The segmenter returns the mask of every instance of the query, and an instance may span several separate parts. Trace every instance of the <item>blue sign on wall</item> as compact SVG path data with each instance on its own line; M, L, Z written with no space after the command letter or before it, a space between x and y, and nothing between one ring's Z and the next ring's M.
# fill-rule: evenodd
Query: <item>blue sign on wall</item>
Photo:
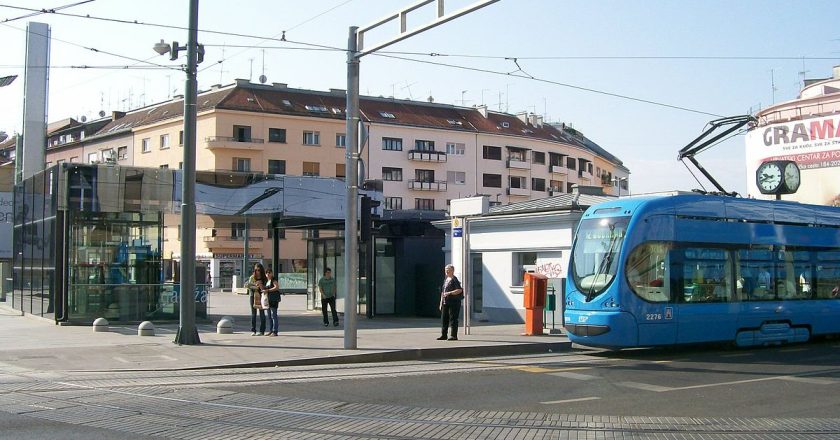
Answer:
M463 227L456 227L452 229L452 236L456 238L458 237L462 237L463 235Z

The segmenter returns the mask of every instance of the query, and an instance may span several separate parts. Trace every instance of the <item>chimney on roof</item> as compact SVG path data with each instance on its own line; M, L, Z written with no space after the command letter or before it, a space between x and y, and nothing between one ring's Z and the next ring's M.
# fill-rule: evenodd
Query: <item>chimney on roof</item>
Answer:
M288 86L286 83L279 83L273 82L272 85L273 88L281 89L285 89L289 87Z
M487 111L488 109L486 105L478 105L480 106L476 106L476 110L485 118L487 118Z
M112 111L112 121L115 121L125 116L126 113L125 112L117 111Z
M434 99L433 96L430 95L427 99L428 102L430 103L434 103Z
M346 95L346 91L347 90L343 89L330 88L329 91L331 94L344 96Z
M249 79L235 79L235 83L237 87L240 87L249 86L251 83Z
M840 79L840 65L833 67L833 79Z
M532 113L529 116L529 121L532 126L537 127L542 127L543 121L543 120L542 116Z
M520 112L516 114L516 117L523 122L523 123L528 124L528 112Z

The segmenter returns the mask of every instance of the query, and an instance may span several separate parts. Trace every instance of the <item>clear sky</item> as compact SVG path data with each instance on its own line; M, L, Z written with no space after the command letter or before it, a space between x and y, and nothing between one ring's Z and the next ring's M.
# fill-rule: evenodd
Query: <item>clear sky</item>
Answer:
M830 77L832 66L840 64L840 34L836 25L837 1L630 1L504 0L385 49L391 57L368 55L361 61L361 93L424 101L431 95L437 102L470 106L483 103L495 110L542 113L549 120L569 123L622 160L631 172L631 189L635 193L699 187L676 157L678 150L692 140L715 115L732 116L796 98L804 78ZM0 130L11 133L21 129L25 24L31 20L50 24L52 32L49 121L82 116L95 120L99 111L125 110L151 104L183 92L184 75L180 70L155 67L136 59L174 68L179 64L151 51L158 40L186 42L186 30L45 14L7 22L28 12L8 6L38 9L83 3L57 12L181 27L187 27L188 0L92 0L0 0L0 39L3 43L0 76L22 75L14 84L0 89ZM199 74L199 89L241 78L256 80L263 74L271 81L309 89L346 88L346 53L291 42L346 48L349 25L366 26L414 0L240 0L202 0L199 29L261 37L257 38L202 32L199 37L208 52ZM736 137L697 157L728 190L746 193L743 137ZM366 38L369 45L397 35L396 23ZM409 16L409 28L432 20L431 7ZM446 0L447 12L472 4L474 0ZM589 89L683 108L666 107L579 89ZM440 56L394 54L398 52L434 53ZM285 30L286 43L263 38L279 38ZM461 66L476 70L429 64L429 62ZM392 56L418 59L421 63L397 59Z

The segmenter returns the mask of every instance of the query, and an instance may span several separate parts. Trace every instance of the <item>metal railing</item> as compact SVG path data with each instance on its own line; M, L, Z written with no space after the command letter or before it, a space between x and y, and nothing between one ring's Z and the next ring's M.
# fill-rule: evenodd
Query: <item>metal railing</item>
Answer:
M254 143L265 143L264 139L248 137L240 137L218 136L211 136L206 138L206 142L231 142Z
M417 180L411 179L413 180L408 180L408 188L410 189L426 191L447 191L447 181L429 181Z

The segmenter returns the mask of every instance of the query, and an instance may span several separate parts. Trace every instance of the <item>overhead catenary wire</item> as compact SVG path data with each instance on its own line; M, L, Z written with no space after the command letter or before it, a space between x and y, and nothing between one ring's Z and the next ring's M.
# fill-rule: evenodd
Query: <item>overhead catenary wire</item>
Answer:
M31 8L26 8L10 6L3 6L9 8L16 9L32 11L31 13L27 14L17 17L3 20L3 23L14 21L21 19L28 18L43 14L49 13L53 13L60 10L69 8L77 6L95 1L96 0L83 0L81 1L53 8L36 10Z

